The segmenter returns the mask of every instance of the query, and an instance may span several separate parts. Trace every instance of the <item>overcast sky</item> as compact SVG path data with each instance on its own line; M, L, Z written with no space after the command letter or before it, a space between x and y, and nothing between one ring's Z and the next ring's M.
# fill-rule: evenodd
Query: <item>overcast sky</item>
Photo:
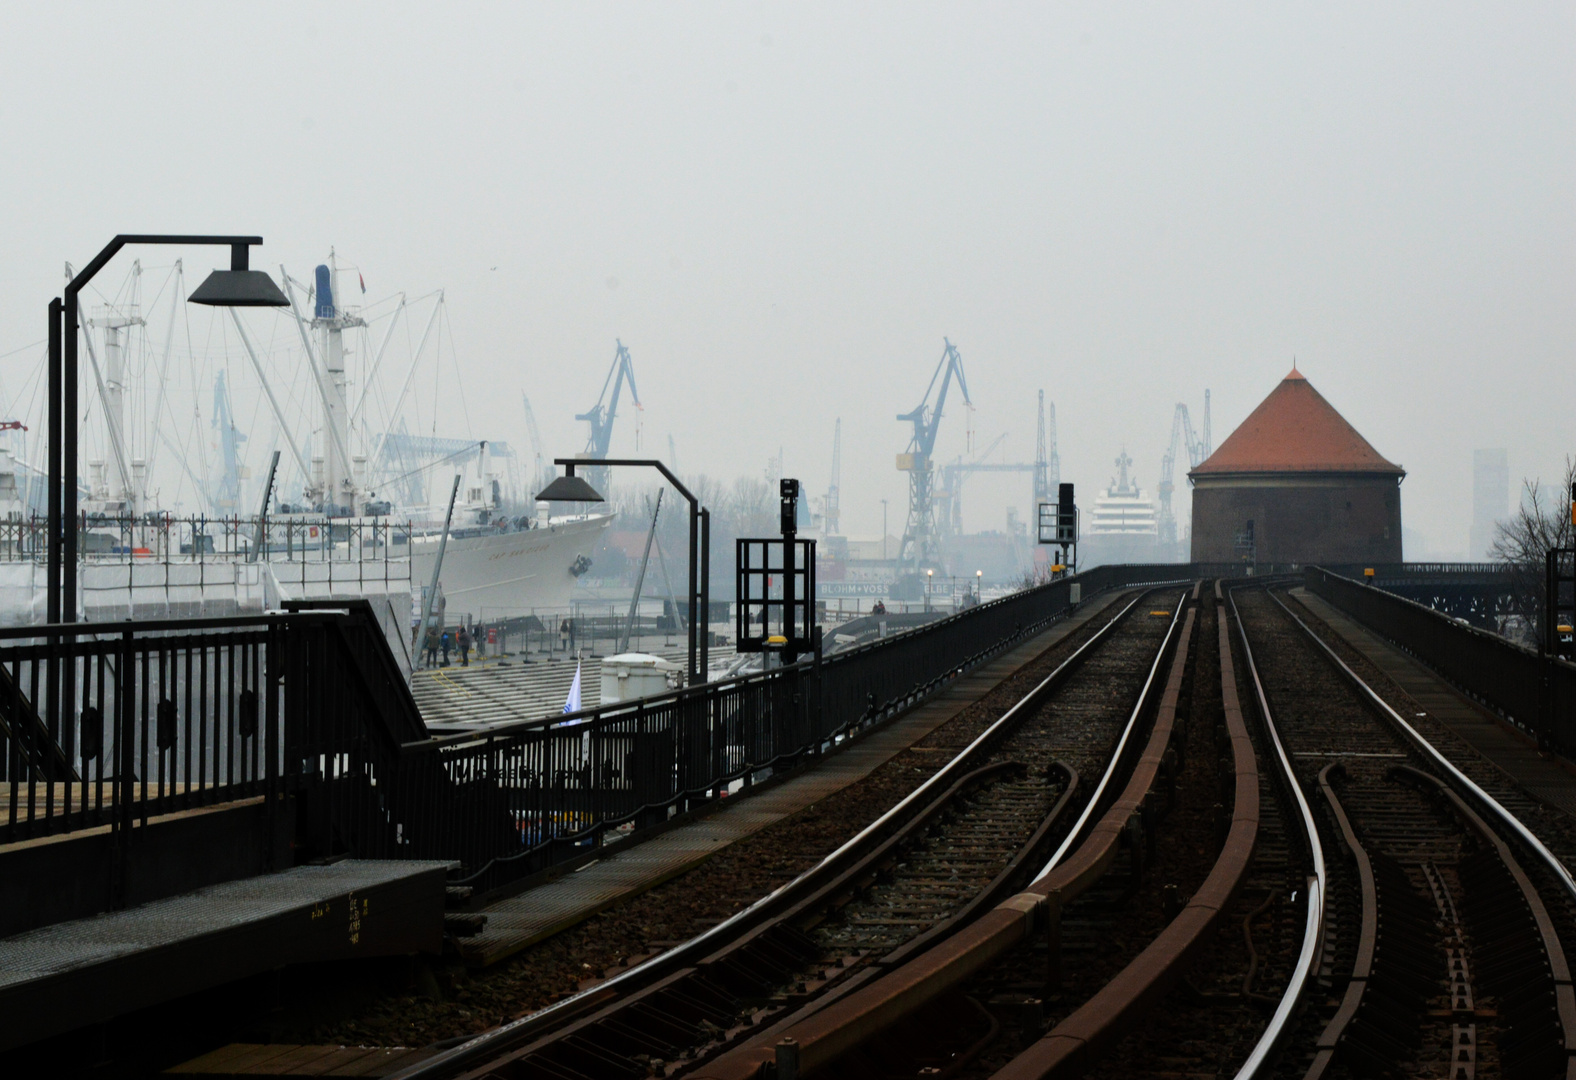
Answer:
M671 432L685 472L760 475L779 448L812 492L825 490L835 418L842 417L844 531L877 533L883 496L902 506L906 481L893 465L909 434L893 417L917 405L948 335L964 355L978 446L1007 430L1010 459L1032 457L1035 390L1057 405L1063 473L1088 501L1124 445L1144 486L1154 489L1178 400L1198 413L1211 388L1217 445L1293 362L1385 456L1405 466L1404 521L1428 540L1407 555L1466 554L1473 448L1508 447L1512 474L1554 476L1572 443L1576 30L1570 4L1419 4L1067 5L459 5L6 5L0 12L0 354L0 388L12 399L32 371L63 261L85 262L117 231L257 232L267 239L254 264L306 277L332 246L366 276L368 299L445 288L469 417L452 416L451 434L525 441L518 392L529 392L552 454L576 452L618 336L630 347L640 382L643 450L664 452ZM969 528L1000 528L1006 505L1029 506L1025 482L975 480L966 503ZM937 456L964 451L966 413L949 407ZM191 285L223 255L185 252ZM633 452L634 425L622 422L613 448Z

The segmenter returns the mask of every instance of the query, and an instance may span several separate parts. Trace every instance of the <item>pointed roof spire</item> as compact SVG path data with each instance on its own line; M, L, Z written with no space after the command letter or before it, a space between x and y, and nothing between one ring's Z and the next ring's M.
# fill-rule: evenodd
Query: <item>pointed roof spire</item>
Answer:
M1295 368L1209 457L1188 475L1195 477L1224 474L1330 472L1405 475L1405 469L1383 458Z
M1298 380L1305 381L1305 377L1299 372L1295 355L1294 355L1292 368L1289 374L1285 376L1285 380Z

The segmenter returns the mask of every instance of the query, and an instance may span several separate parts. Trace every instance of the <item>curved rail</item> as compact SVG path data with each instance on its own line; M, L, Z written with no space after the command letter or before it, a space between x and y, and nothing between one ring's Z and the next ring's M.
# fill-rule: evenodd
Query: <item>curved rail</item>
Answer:
M1405 770L1438 786L1466 822L1481 827L1490 844L1514 867L1515 861L1509 849L1476 812L1480 808L1526 847L1559 883L1566 894L1576 900L1576 881L1561 861L1511 811L1469 777L1402 716L1342 659L1340 655L1278 596L1266 588L1267 593L1350 683L1363 701L1371 705L1403 742L1446 775L1442 778L1412 769ZM1313 980L1313 963L1323 937L1323 919L1314 920L1314 895L1310 893L1309 918L1301 957L1268 1029L1236 1076L1238 1080L1257 1078L1285 1033L1293 1011ZM1232 597L1232 606L1266 723L1304 818L1311 849L1315 852L1321 907L1326 881L1318 833L1270 712L1242 619ZM1349 993L1337 1014L1355 1014L1362 995ZM1572 1012L1570 1032L1576 1040L1576 999L1569 992L1561 1000ZM1528 901L1533 911L1545 910L1535 897ZM1343 814L1337 815L1344 832L1350 827ZM1550 927L1544 938L1559 947Z
M1333 649L1278 597L1271 593L1271 597L1302 630L1319 645L1325 654L1354 685L1414 747L1446 773L1454 784L1470 793L1485 809L1538 857L1539 861L1557 878L1568 896L1576 901L1576 879L1566 867L1520 819L1455 765L1348 666Z
M733 1049L693 1074L708 1080L750 1080L786 1046L797 1070L808 1073L841 1056L863 1041L980 971L1034 932L1036 928L1058 918L1061 905L1096 881L1115 857L1120 836L1154 780L1170 730L1168 723L1151 738L1148 750L1133 767L1132 779L1072 856L1041 875L1023 891L1002 902L951 937L786 1028L773 1029L769 1036L783 1038L775 1047L760 1037ZM1141 693L1123 729L1118 745L1124 748L1153 700L1159 668L1172 655L1175 671L1185 666L1187 642L1195 615L1181 594ZM1113 753L1091 804L1126 764L1121 753ZM1075 836L1091 815L1083 814L1071 833Z
M563 1025L579 1021L623 996L635 993L709 957L801 899L819 891L852 863L860 862L891 825L909 817L968 773L1017 722L1020 715L1038 706L1043 697L1064 681L1113 631L1152 589L1143 589L1041 681L946 764L887 811L807 871L769 893L735 915L682 944L616 976L512 1022L483 1033L436 1056L392 1075L388 1080L436 1080L515 1052ZM1066 792L1052 813L1059 813L1066 801Z
M1262 680L1235 600L1235 588L1229 591L1233 618L1236 622L1260 712L1268 737L1274 749L1281 776L1296 804L1314 870L1307 882L1308 900L1303 942L1292 977L1265 1031L1235 1076L1237 1080L1254 1080L1259 1077L1285 1034L1295 1010L1313 977L1324 931L1324 911L1327 886L1327 871L1317 825L1279 733L1264 690Z
M1232 751L1234 790L1231 824L1213 867L1195 894L1138 956L1081 1006L995 1074L993 1080L1034 1080L1079 1074L1164 998L1180 978L1199 947L1214 933L1223 914L1235 900L1250 867L1259 829L1261 809L1257 757L1240 707L1223 602L1217 582L1217 632L1224 717ZM1180 668L1173 666L1173 685L1167 687L1166 700L1173 711L1180 688ZM1164 703L1157 726L1163 723L1166 710Z

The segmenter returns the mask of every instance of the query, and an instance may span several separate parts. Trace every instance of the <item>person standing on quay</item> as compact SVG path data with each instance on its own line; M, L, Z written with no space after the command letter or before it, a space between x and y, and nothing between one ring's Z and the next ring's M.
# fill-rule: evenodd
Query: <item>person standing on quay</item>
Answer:
M469 630L463 625L459 628L457 641L461 660L461 666L469 666L469 653L472 642Z

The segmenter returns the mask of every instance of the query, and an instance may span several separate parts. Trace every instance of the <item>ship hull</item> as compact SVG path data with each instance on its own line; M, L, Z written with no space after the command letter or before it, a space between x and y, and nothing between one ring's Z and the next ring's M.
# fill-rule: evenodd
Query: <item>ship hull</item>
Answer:
M613 519L613 514L564 520L545 526L517 532L451 536L446 546L439 578L448 622L456 622L461 615L480 621L545 612L568 612L577 578L577 562L583 574L590 554ZM416 536L411 540L412 590L418 595L431 581L439 544L437 535Z

